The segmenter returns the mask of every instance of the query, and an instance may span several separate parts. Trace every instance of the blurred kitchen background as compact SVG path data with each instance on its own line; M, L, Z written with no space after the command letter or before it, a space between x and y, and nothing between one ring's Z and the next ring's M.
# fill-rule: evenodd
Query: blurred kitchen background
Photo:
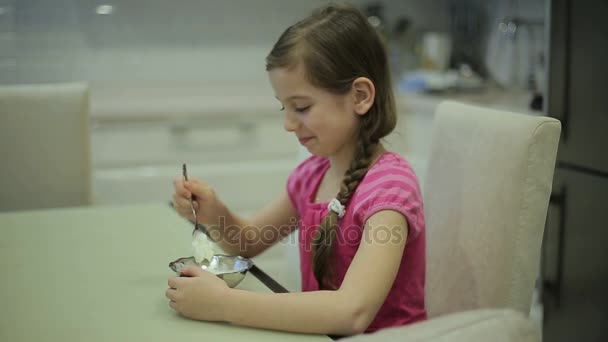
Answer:
M165 181L179 173L179 165L183 160L189 163L193 173L208 178L237 210L252 210L276 193L277 180L284 178L299 158L297 141L282 131L280 105L275 99L264 68L264 58L274 42L285 28L327 1L233 0L229 1L93 0L0 0L0 80L1 84L44 83L86 81L91 88L91 120L94 196L95 204L157 201L166 198L171 185ZM353 1L364 11L386 40L398 99L401 124L389 141L394 149L408 156L423 178L434 106L447 97L529 113L535 92L542 92L545 82L543 61L545 1L394 0L390 1ZM241 189L251 187L250 195L243 195Z
M239 213L251 213L282 191L288 174L306 154L294 137L282 130L282 115L264 70L264 58L283 29L329 1L262 0L204 1L200 0L0 0L0 85L70 82L87 82L90 88L90 118L93 206L148 202L170 202L173 178L180 175L182 162L188 163L190 175L209 180L223 200ZM606 88L606 1L576 0L399 0L365 1L351 1L363 10L386 41L397 100L399 123L386 145L409 159L424 184L434 110L440 101L449 99L535 115L552 115L565 124L545 238L541 276L531 315L543 329L546 341L603 341L608 337L605 287L607 251L606 244L608 177L608 162L605 151L608 141L602 134L608 127L607 100L599 91ZM297 258L293 240L271 253L286 253L290 259ZM297 273L280 278L290 288L298 287Z

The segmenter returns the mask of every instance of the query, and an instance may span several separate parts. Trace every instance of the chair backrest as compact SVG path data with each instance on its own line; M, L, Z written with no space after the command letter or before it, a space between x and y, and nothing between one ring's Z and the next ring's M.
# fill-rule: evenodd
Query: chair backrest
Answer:
M468 105L447 101L438 105L433 130L433 138L424 191L425 209L427 228L427 259L426 302L429 316L433 317L448 313L479 308L510 307L528 315L540 261L540 249L550 194L561 126L559 121L549 117L526 115Z
M86 205L91 202L91 171L89 121L89 96L88 87L83 84L46 84L44 85L13 85L0 87L0 187L0 211L6 211Z

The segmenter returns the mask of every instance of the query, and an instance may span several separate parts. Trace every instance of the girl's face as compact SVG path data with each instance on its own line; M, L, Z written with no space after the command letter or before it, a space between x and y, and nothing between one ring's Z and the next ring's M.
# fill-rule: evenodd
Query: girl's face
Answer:
M351 152L356 140L355 134L359 123L359 116L355 113L353 93L349 92L344 95L337 95L311 85L306 78L302 67L292 69L278 68L269 71L269 78L277 98L282 104L285 115L284 128L289 132L293 132L301 144L307 148L310 153L324 157L329 157Z

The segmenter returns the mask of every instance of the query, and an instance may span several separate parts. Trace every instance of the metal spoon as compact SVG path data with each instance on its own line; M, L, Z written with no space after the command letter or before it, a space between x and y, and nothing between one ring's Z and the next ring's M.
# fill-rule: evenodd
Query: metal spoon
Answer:
M206 234L209 239L214 242L215 242L210 235L208 231L204 225L198 223L198 216L197 211L194 206L194 201L198 200L195 194L191 194L190 201L191 208L194 218L194 228L192 234L193 236L197 230L199 230ZM188 181L187 170L186 164L184 163L182 167L182 171L185 181Z

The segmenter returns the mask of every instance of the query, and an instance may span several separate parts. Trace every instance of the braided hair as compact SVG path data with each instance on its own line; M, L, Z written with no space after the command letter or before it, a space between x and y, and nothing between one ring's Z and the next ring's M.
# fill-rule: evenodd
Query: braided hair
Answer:
M333 274L330 261L332 260L332 247L336 237L337 233L339 218L338 214L332 211L328 211L328 214L323 219L312 240L314 254L313 255L313 272L319 284L319 288L334 289L336 288L329 275ZM340 190L336 198L342 205L346 207L359 184L366 174L372 161L372 156L379 143L370 141L369 137L363 134L358 141L353 158L340 186Z

